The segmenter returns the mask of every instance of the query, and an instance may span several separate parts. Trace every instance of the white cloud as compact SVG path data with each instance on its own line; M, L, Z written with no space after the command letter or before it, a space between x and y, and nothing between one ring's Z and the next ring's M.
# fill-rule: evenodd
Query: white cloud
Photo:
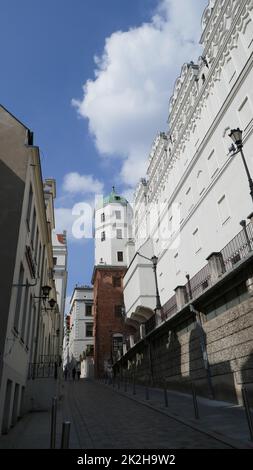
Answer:
M72 194L76 194L78 193L82 194L89 193L94 193L94 194L103 192L103 183L96 179L91 175L81 175L77 172L73 172L65 175L63 183L63 189L67 192Z
M74 205L72 209L70 208L55 208L56 231L60 233L64 230L68 231L67 232L67 241L74 242L94 237L93 236L92 231L93 222L94 202L90 201L85 202L81 202Z
M84 94L82 101L72 100L81 116L89 120L89 128L95 140L97 148L102 155L107 156L121 158L122 162L121 180L130 186L135 184L141 176L145 176L146 161L153 140L157 133L165 129L168 116L168 104L175 80L184 62L188 62L197 58L200 53L198 43L200 36L200 19L207 0L164 0L159 2L157 10L149 22L125 32L117 31L106 39L103 55L95 58L96 67L94 80L88 80L83 86Z

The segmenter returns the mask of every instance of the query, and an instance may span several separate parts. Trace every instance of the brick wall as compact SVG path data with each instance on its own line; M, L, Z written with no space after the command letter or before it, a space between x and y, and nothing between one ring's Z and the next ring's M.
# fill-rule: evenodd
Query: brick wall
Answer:
M112 338L113 334L119 334L128 335L133 333L131 328L126 325L124 321L124 317L118 313L115 313L115 306L119 306L124 304L123 299L123 294L122 279L125 273L125 268L111 267L96 267L94 274L94 344L95 376L100 377L104 375L104 361L110 361L112 353ZM115 287L113 283L113 277L121 278L121 286Z
M210 397L213 391L214 398L234 402L241 401L241 386L246 385L250 392L250 398L253 404L253 297L250 298L210 320L202 321L203 329L210 368L210 381L205 366L202 352L199 327L196 323L192 324L189 331L181 333L177 323L166 323L152 333L127 353L115 367L115 372L124 375L131 379L135 373L137 382L148 383L158 386L166 384L169 388L184 391L190 391L191 381L194 381L199 395ZM138 363L135 368L136 358Z

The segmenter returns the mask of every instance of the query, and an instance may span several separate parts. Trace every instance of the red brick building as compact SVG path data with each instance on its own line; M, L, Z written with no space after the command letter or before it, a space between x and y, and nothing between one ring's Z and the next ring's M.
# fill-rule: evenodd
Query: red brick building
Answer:
M94 290L94 343L95 377L103 377L108 367L122 354L123 348L123 343L126 337L135 332L126 324L124 318L123 283L122 279L125 273L126 268L115 266L101 266L99 265L94 268L93 278Z

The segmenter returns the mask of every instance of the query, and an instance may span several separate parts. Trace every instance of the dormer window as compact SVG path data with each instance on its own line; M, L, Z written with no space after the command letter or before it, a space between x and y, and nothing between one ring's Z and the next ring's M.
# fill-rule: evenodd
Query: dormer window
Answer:
M101 216L101 222L105 222L105 213L102 213Z

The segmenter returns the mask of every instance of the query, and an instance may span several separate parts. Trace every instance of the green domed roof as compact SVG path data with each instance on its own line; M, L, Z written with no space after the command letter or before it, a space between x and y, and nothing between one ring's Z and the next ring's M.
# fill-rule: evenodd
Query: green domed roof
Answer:
M123 197L118 195L116 192L114 187L113 186L111 193L107 196L103 198L103 204L104 206L112 203L122 203L120 204L125 205L127 204L127 200Z

